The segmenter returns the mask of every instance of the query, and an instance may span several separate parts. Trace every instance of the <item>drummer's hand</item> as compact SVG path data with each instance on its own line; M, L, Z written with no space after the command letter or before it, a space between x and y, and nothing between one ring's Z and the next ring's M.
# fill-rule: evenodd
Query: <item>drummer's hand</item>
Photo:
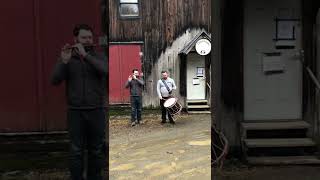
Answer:
M162 100L163 99L160 95L159 99Z

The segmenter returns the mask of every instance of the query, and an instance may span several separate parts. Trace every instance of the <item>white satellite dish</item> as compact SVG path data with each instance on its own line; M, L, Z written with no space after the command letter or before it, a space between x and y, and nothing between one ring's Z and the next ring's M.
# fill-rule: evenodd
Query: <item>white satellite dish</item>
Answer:
M198 40L198 41L195 46L196 52L200 55L206 55L210 53L211 49L211 44L209 40L205 39L202 39Z

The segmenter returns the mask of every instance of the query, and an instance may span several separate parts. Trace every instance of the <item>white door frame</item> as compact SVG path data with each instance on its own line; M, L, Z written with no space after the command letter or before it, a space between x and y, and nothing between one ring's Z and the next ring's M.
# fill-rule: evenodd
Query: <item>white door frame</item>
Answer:
M186 93L186 99L189 100L205 100L207 98L206 93L206 74L207 68L205 67L206 63L206 59L205 56L202 56L194 52L190 52L187 57L186 68ZM198 94L198 96L191 96L191 99L189 94L190 92L191 84L192 82L188 80L189 74L188 70L190 63L190 55L193 56L199 57L200 60L204 62L202 64L199 68L203 67L204 68L203 77L198 77L199 79L200 85L203 86L203 94ZM195 76L194 76L195 78L197 77Z

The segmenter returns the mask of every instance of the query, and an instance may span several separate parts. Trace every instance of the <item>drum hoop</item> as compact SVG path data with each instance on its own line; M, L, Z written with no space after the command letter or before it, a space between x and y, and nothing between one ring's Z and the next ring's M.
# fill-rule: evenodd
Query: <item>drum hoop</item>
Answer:
M177 101L177 98L175 98L176 100L175 104L170 107L166 107L168 110L168 112L170 108L171 110L173 106L178 106L178 108L179 108L177 112L172 113L171 115L174 115L172 116L179 114L180 113L182 109L182 105Z
M167 98L169 99L165 100L164 105L166 101L168 100L173 98L174 100L175 98L175 102L170 106L169 106L165 108L170 108L176 105L177 102L178 104L178 99L173 97L170 98Z

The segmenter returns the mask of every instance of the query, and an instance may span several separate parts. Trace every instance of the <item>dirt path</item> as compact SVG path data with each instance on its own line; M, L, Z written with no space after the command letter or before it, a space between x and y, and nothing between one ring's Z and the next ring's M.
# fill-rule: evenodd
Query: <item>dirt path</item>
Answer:
M211 141L210 134L210 115L182 115L176 122L174 126L169 124L161 125L159 116L150 116L144 118L144 123L135 127L128 126L128 119L120 118L110 121L109 144L109 157L110 179L203 179L211 179L210 158L211 151L210 146Z

